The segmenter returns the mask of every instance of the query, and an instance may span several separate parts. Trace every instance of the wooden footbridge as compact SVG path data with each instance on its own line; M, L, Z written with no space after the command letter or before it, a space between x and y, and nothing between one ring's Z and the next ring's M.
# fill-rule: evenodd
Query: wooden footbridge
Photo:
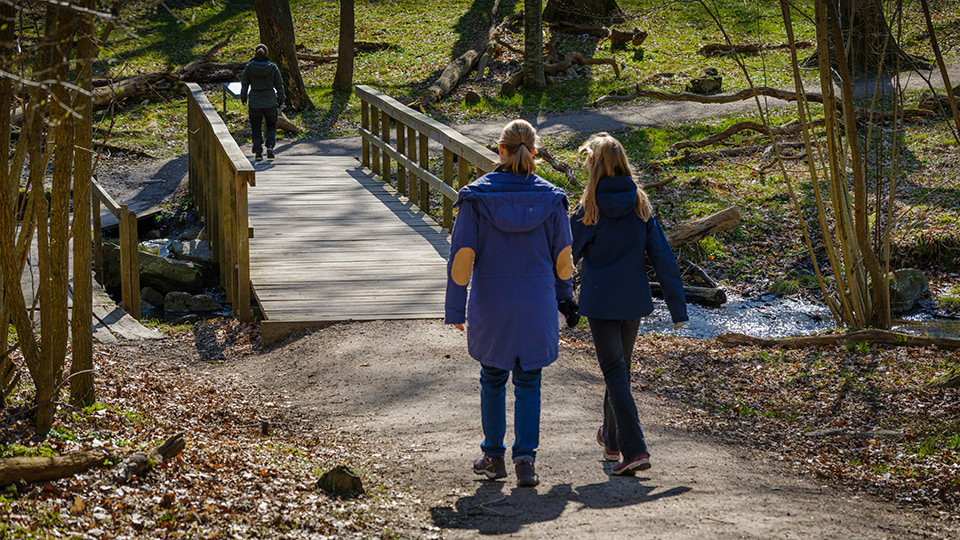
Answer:
M446 263L457 188L495 167L499 156L453 130L366 86L355 87L362 106L362 153L360 161L349 156L278 154L277 159L254 164L244 155L199 86L190 83L189 114L189 174L191 195L207 230L234 313L243 321L252 318L251 304L260 311L263 343L267 344L300 329L344 321L443 317Z

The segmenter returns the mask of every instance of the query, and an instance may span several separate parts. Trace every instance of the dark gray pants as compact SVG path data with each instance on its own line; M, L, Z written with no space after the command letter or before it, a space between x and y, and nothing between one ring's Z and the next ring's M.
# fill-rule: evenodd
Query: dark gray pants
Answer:
M277 127L278 111L278 107L262 108L252 108L249 109L249 115L252 131L252 135L253 153L260 154L263 150L263 141L262 126L263 120L266 120L266 146L269 150L275 147L276 131Z
M631 355L636 338L640 320L608 320L588 318L599 363L605 382L603 434L607 449L621 451L626 462L648 452L630 385L630 375Z

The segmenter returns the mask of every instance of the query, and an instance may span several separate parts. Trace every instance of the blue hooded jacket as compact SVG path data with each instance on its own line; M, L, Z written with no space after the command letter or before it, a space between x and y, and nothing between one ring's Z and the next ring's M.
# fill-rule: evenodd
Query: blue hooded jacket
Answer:
M579 302L581 315L598 319L623 320L639 318L650 314L653 310L652 295L646 271L645 257L654 268L674 323L688 320L682 282L675 257L655 216L644 222L636 215L637 186L631 177L607 177L599 180L596 189L596 200L599 212L598 222L588 227L581 222L584 215L582 207L578 207L570 219L573 237L573 256L575 261L583 260Z
M467 322L468 351L485 366L511 370L518 364L524 370L538 369L551 363L557 358L559 345L558 300L572 299L572 276L571 237L565 192L535 175L521 175L498 171L486 175L460 190L456 204L459 210L452 234L445 307L445 323L460 324ZM467 306L467 284L471 289Z

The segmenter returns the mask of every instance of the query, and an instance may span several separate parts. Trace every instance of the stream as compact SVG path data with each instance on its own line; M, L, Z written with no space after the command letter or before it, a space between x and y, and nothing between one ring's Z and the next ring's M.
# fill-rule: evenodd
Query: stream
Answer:
M655 301L654 313L642 320L640 333L659 333L698 338L711 338L723 333L740 333L763 338L776 338L830 331L838 327L826 305L802 296L791 297L769 294L762 294L745 298L728 290L728 301L723 307L713 308L688 304L688 314L690 321L680 331L673 331L669 312L662 301ZM944 337L960 338L960 319L935 319L929 309L921 308L894 320L893 330L916 334L924 333Z

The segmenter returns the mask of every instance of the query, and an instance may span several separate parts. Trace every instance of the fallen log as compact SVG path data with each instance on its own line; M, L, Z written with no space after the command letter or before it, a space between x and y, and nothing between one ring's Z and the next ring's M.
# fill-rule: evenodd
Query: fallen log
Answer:
M575 185L581 188L585 187L576 177L571 166L558 160L548 151L542 147L538 147L536 157L540 158L547 162L556 170L562 173L566 176L568 183Z
M619 48L624 47L627 43L631 43L635 47L640 47L648 36L647 32L637 29L630 32L626 32L614 29L611 29L610 36L611 45L615 48Z
M932 336L914 335L878 329L869 329L839 334L804 336L798 336L775 339L760 338L738 333L719 334L716 338L719 343L729 346L752 346L764 348L783 348L792 349L854 343L884 344L897 346L920 347L928 347L933 346L945 349L960 349L960 339Z
M743 131L753 131L768 136L786 136L798 134L803 130L802 124L796 122L770 128L760 123L751 121L737 123L715 134L699 140L686 140L675 143L667 149L667 155L675 155L681 150L687 148L702 148L714 145ZM826 122L822 117L809 124L809 127L821 126Z
M633 93L628 95L612 94L600 97L593 102L594 107L609 102L622 102L629 101L639 98L648 98L666 101L693 102L708 104L716 104L731 103L762 96L789 101L797 101L797 92L762 86L745 89L731 94L705 95L684 92L680 93L672 93L641 89L639 83L635 83ZM810 92L805 94L805 99L810 102L823 103L822 94ZM837 104L841 105L838 97Z
M384 50L397 50L400 48L396 45L391 43L362 40L355 40L354 45L354 52L364 52L368 53L373 52L378 52Z
M691 286L685 284L683 287L686 302L709 307L721 307L727 300L724 289L705 287ZM662 288L658 282L650 282L652 296L663 299Z
M770 50L791 49L791 43L786 43L774 45L766 44L739 44L711 43L705 45L698 50L699 54L709 57L724 56L734 54L756 54L765 50ZM796 43L796 49L806 48L810 48L814 45L812 41L800 41Z
M581 65L609 65L613 67L616 79L620 77L620 71L619 66L615 59L609 58L591 58L585 57L581 54L576 52L570 54L562 61L558 63L548 64L544 64L544 71L546 75L553 75L570 69L574 63Z
M166 70L141 74L119 81L113 84L93 89L93 110L100 110L108 107L111 103L142 95L149 91L153 86L162 81L176 82L179 78L172 72L172 68L167 68Z
M111 474L110 479L115 483L125 483L135 476L140 476L154 466L165 462L180 454L185 447L185 440L182 433L168 438L161 446L149 452L135 452L121 462Z
M735 207L730 207L717 213L677 226L666 233L668 243L673 247L685 244L694 243L705 237L734 228L739 224L739 210Z
M923 386L927 388L960 388L960 370L956 369L932 381L925 383Z
M0 459L0 488L22 481L27 483L47 481L72 476L94 467L102 467L109 461L119 457L118 450L96 449L95 450L79 451L57 456L25 457L16 457Z
M584 35L589 35L600 38L605 38L611 35L611 30L602 25L598 24L577 24L565 22L553 22L548 25L550 31L556 33L558 32Z
M183 66L172 74L178 79L184 81L188 81L199 68L204 64L210 62L211 58L231 41L233 34L222 41L214 45L199 57L195 59Z
M496 1L491 14L491 25L487 33L467 51L448 65L434 83L428 87L419 100L421 106L431 104L447 96L459 82L465 76L471 71L478 62L486 49L489 42L494 41L502 30L517 20L522 20L522 12L512 15L497 26L496 21L496 12L500 1Z
M716 281L699 266L684 258L679 258L678 261L679 265L685 266L704 282L707 287L712 288L718 288Z
M731 148L714 151L694 153L686 153L679 158L680 161L691 164L698 164L725 158L740 157L753 154L764 151L772 146L768 144L761 145L753 145L736 148ZM805 142L788 142L777 145L782 149L792 149L805 148Z
M299 133L299 129L281 110L278 115L277 122L277 126L278 128L291 133Z
M297 60L312 62L319 64L330 63L337 62L339 56L333 55L316 55L301 53L297 53L296 56Z

